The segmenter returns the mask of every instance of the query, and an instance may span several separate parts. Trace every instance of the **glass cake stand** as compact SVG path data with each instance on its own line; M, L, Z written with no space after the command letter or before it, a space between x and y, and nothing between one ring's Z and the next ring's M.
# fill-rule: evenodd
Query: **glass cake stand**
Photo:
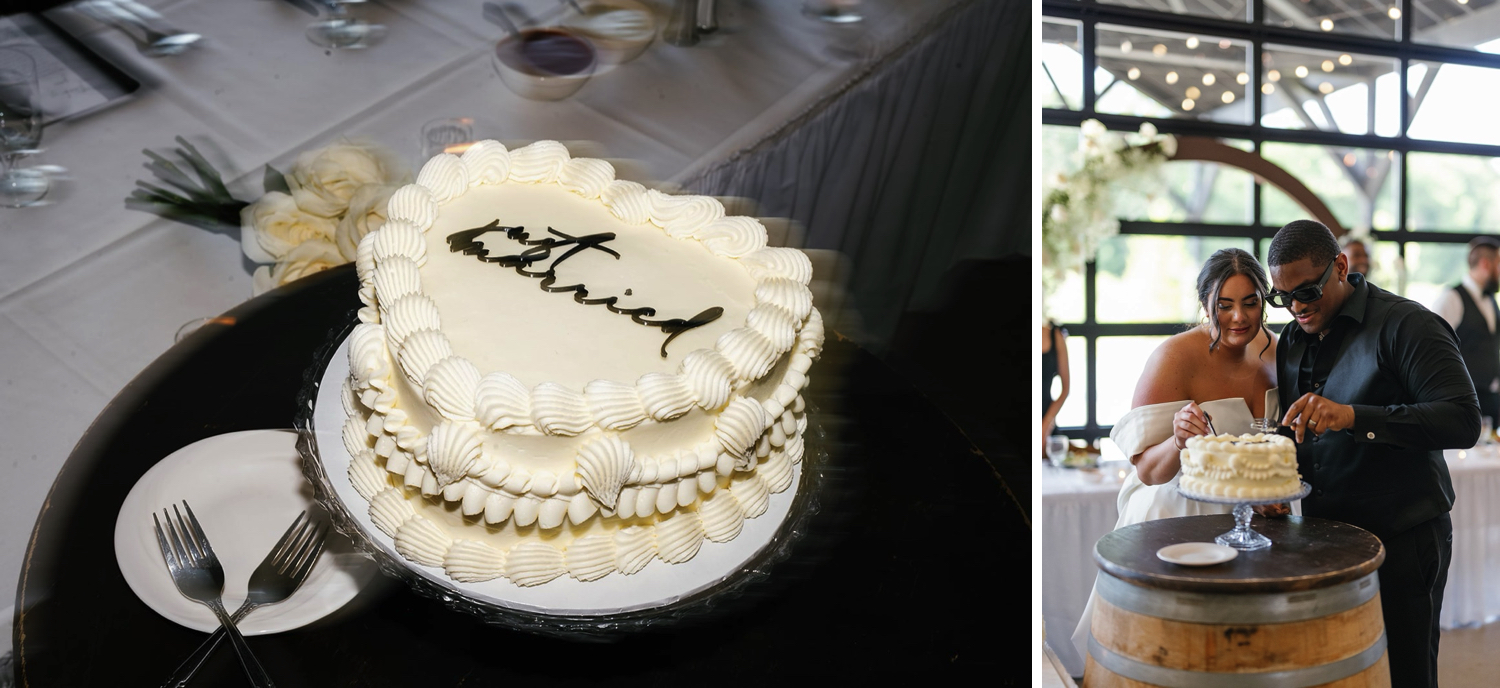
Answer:
M1300 488L1296 493L1272 499L1241 499L1224 497L1197 495L1178 487L1179 493L1186 498L1207 503L1234 505L1233 513L1236 524L1234 528L1216 537L1215 543L1243 551L1253 551L1271 546L1272 542L1269 538L1254 531L1249 527L1253 506L1285 503L1305 497L1311 490L1310 485L1303 480Z
M419 594L438 601L456 611L474 615L489 624L572 641L611 642L626 634L672 626L683 626L750 605L775 588L796 579L796 575L772 581L771 570L788 564L793 548L808 538L814 516L828 509L820 498L832 458L827 448L829 440L818 419L819 408L809 399L805 452L798 481L789 491L790 508L770 539L754 555L715 584L650 607L584 614L560 613L520 607L476 592L471 587L438 577L409 562L378 541L349 508L326 469L324 452L341 452L337 438L321 451L315 422L326 374L336 367L331 361L357 322L351 310L349 321L334 328L305 373L293 426L298 434L297 448L302 457L302 472L313 488L314 499L326 510L335 527L384 572ZM342 412L334 403L326 413ZM670 581L676 578L657 567ZM333 473L343 481L342 470Z

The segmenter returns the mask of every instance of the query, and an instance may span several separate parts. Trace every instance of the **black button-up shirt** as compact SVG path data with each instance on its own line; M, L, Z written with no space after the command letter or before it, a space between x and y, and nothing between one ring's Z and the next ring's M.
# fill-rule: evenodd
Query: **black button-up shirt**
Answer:
M1455 333L1443 319L1417 303L1382 290L1355 273L1348 277L1354 289L1321 342L1292 321L1281 332L1277 354L1279 397L1283 411L1308 391L1355 409L1353 428L1325 434L1313 442L1311 432L1298 448L1299 469L1314 491L1302 501L1304 515L1344 521L1387 538L1451 510L1454 494L1442 449L1473 447L1479 435L1480 415L1474 388L1457 347Z

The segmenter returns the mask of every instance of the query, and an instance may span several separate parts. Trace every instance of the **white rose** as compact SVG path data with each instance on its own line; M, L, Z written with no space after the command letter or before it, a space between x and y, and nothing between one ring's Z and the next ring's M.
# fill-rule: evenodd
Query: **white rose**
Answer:
M344 141L324 148L305 152L299 155L286 180L299 207L308 212L329 218L336 218L346 210L355 191L367 184L395 184L404 180L407 175L394 155L384 148L371 144L360 144Z
M1158 133L1157 129L1151 122L1144 122L1140 125L1139 132L1140 136L1144 137L1148 141L1156 137Z
M346 261L353 261L356 257L358 244L365 235L383 226L387 218L387 205L390 198L399 187L392 185L368 184L357 189L350 199L348 211L338 224L335 236L335 243L340 253Z
M297 245L279 262L272 266L260 266L253 275L253 293L257 295L301 278L348 262L339 253L335 245L328 240L314 239Z
M310 240L332 241L336 228L335 221L303 211L291 196L280 192L270 192L241 210L241 247L246 256L259 263L276 262L299 245Z

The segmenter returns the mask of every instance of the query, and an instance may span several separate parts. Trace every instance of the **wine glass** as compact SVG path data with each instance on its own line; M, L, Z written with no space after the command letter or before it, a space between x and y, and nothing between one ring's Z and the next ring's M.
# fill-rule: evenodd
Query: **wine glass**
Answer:
M31 57L21 50L0 48L0 171L0 206L15 208L33 204L45 196L50 186L49 178L38 170L16 168L19 158L38 152L43 127L39 85L36 67Z
M378 43L385 37L387 30L385 26L380 24L373 24L357 18L350 18L345 4L359 4L365 0L321 0L321 4L328 8L329 12L328 16L311 23L307 26L305 34L309 41L321 47L352 50L370 47Z
M1067 456L1069 447L1069 438L1064 435L1053 435L1048 437L1046 449L1046 454L1053 465L1061 465Z
M864 18L861 8L861 0L805 0L803 8L803 14L826 22L839 24L861 22Z

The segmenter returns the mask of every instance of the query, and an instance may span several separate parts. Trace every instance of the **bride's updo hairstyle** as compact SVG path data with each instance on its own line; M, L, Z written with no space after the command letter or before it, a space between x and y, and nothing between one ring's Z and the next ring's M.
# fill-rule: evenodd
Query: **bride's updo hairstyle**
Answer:
M1209 330L1213 337L1209 348L1215 352L1222 338L1214 306L1217 302L1223 285L1228 279L1236 275L1244 275L1250 279L1261 302L1262 317L1261 328L1271 335L1265 324L1267 316L1265 299L1270 289L1268 278L1260 264L1250 253L1238 248L1226 248L1215 252L1204 264L1197 279L1197 292L1198 300L1209 320ZM1270 345L1269 335L1266 347Z

